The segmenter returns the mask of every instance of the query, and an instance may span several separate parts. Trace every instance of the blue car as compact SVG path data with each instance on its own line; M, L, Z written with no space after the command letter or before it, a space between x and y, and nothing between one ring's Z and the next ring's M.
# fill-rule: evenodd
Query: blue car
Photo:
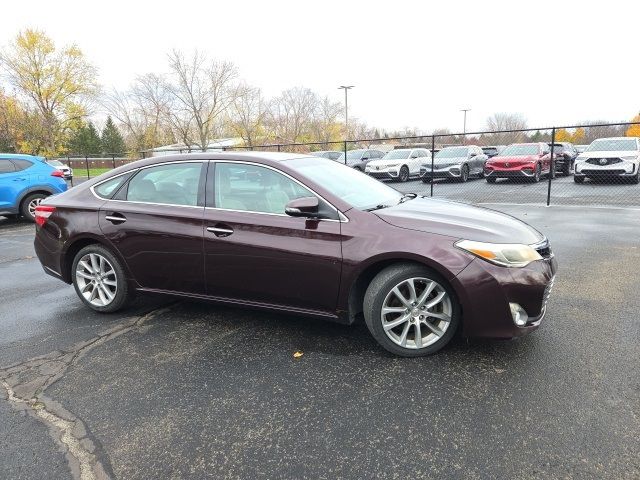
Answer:
M20 215L34 222L36 207L45 197L67 191L67 186L63 172L46 163L44 158L29 155L15 154L0 154L0 216L16 217Z

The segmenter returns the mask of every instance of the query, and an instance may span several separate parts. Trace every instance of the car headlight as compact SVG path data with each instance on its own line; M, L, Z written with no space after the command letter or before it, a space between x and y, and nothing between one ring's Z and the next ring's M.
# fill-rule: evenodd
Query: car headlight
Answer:
M502 266L511 267L523 267L534 261L543 259L540 255L534 248L529 245L521 244L499 244L480 242L468 240L461 240L455 243L455 246L491 263Z
M626 156L620 157L622 160L627 161L634 161L638 160L638 157L634 155L632 156Z
M399 163L395 162L397 163L393 163L387 164L386 163L385 168L391 168L396 167L400 165L400 163Z

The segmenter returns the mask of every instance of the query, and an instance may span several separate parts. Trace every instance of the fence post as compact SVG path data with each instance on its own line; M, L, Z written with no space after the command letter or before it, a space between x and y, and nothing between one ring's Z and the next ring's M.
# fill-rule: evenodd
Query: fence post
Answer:
M555 177L555 167L554 148L556 133L556 129L554 126L552 129L551 142L550 157L551 155L550 162L550 170L548 176L548 183L547 200L546 205L550 207L551 189L552 178Z
M115 154L112 154L112 168L114 169L116 168L115 161Z
M280 152L281 152L281 146L279 143L277 146L277 151Z
M347 165L347 142L345 139L343 147L344 151L344 164Z
M431 169L430 190L430 196L433 197L434 181L434 160L435 152L434 154L435 146L435 137L433 134L431 140L432 140L431 157Z
M142 156L142 159L145 159L146 152L144 151L141 152Z
M87 176L87 179L90 179L89 167L88 162L88 157L89 156L85 155L85 164Z

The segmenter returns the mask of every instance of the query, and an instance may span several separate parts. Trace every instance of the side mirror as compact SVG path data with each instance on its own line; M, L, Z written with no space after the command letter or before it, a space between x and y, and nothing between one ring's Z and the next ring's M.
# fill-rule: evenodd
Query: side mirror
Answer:
M301 198L295 199L288 202L285 207L285 213L290 216L295 217L318 217L319 202L317 197L303 197Z

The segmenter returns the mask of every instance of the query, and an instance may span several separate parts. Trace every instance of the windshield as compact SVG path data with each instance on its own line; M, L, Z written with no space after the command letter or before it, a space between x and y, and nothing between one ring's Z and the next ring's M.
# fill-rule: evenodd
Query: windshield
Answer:
M64 166L64 164L57 160L50 160L46 163L48 163L53 166Z
M468 152L468 147L448 147L441 150L435 155L435 159L451 158L455 158L466 157Z
M633 137L629 139L604 139L596 140L590 144L585 151L589 152L614 151L634 151L638 150L636 141Z
M502 156L516 156L537 155L539 152L539 148L538 144L513 144L506 147L500 154Z
M388 152L383 158L385 160L406 159L408 158L412 150L408 150L400 149L398 150L393 150Z
M364 150L358 149L360 150L352 150L347 152L347 159L350 160L359 160L362 156ZM344 162L345 157L344 152L343 152L338 159L338 160L342 160Z
M321 159L301 158L289 161L286 164L299 172L307 178L321 186L336 196L358 209L363 210L375 207L379 205L397 205L402 197L401 193L379 181L354 169L342 164Z

